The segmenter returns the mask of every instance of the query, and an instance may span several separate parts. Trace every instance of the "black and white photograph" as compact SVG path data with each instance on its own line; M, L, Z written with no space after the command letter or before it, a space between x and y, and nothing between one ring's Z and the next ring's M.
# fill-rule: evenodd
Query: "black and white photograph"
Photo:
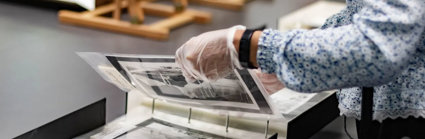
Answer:
M186 82L184 77L182 73L178 67L174 67L174 63L152 63L148 62L144 63L134 62L119 62L132 76L139 83L143 83L147 84L152 87L152 88L157 95L162 96L177 98L193 99L198 100L209 100L222 101L244 103L249 104L253 103L250 98L249 94L243 87L237 76L233 72L224 78L219 80L215 82L204 82L198 79L195 83L190 83Z
M125 57L107 56L108 59L117 70L133 85L141 90L149 96L160 99L207 108L219 109L257 113L272 113L271 109L265 98L252 78L247 71L243 77L239 72L235 71L223 78L213 82L205 82L201 80L198 80L192 83L188 83L183 76L180 68L175 63L173 58L153 58Z

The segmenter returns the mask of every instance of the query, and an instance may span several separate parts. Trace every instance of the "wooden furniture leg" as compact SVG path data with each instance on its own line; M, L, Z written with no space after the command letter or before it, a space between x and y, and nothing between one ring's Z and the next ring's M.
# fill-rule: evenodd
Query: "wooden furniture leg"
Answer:
M59 21L63 23L71 24L102 29L134 35L136 35L160 40L167 39L169 34L170 30L192 22L204 24L210 22L211 18L211 14L209 13L190 9L186 9L181 12L176 12L175 7L166 5L151 3L152 2L142 1L138 2L135 0L115 0L113 3L101 6L92 11L78 12L63 10L59 11ZM132 24L131 22L119 20L122 8L128 8L130 15L139 21L143 21L144 17L144 14L164 17L166 18L151 24ZM113 18L101 16L108 13L113 13Z
M243 6L246 2L248 0L189 0L189 2L197 3L199 4L211 6L223 8L231 10L241 10Z
M177 12L181 12L185 10L188 6L188 1L186 0L173 0L173 2L175 6L175 11Z
M131 19L131 23L135 24L139 24L143 23L144 19L144 15L142 10L140 9L138 5L140 5L138 4L140 3L135 0L127 0L130 2L128 2L129 4L127 10L128 8L128 12L130 15Z
M122 0L114 0L114 5L115 3L116 7L114 10L113 14L113 18L116 20L120 20L121 12L122 7L121 9Z

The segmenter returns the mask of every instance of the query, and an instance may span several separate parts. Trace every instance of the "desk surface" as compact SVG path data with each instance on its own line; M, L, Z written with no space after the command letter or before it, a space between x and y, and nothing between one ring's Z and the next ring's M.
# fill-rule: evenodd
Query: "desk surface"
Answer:
M211 24L207 25L192 24L173 30L168 41L156 41L148 39L93 29L59 24L57 20L57 10L48 9L0 1L0 64L0 118L0 138L9 138L17 136L103 98L107 96L107 119L109 120L123 113L124 103L124 93L105 81L81 59L74 53L80 51L90 51L141 54L173 54L178 47L191 37L206 31L224 28L238 24L242 24L252 28L265 24L276 29L278 17L309 3L315 0L304 0L300 1L288 0L256 0L248 3L243 11L231 11L195 5L191 8L204 10L213 13L213 19Z

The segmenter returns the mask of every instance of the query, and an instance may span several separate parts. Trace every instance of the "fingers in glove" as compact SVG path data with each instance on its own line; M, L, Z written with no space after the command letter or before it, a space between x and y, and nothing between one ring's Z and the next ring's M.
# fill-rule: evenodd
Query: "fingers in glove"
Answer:
M180 47L176 52L176 63L178 64L182 71L182 73L185 78L186 82L192 83L196 81L195 75L193 73L193 69L191 69L190 62L189 64L187 60L185 60L184 52L184 48L186 47L182 46L184 47Z

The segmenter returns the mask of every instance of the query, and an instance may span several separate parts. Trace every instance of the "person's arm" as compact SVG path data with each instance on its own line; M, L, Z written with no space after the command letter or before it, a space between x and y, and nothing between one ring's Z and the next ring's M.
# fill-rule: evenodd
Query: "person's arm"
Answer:
M424 2L420 0L413 1L397 0L388 2L378 1L366 0L364 7L359 13L353 16L353 24L346 25L335 28L308 30L295 30L285 33L269 29L264 31L259 38L257 60L258 66L266 73L276 73L281 81L290 89L302 92L313 92L332 89L359 86L373 86L382 84L392 80L399 73L407 67L408 62L415 54L417 46L424 46L423 42L418 42L424 30L425 19Z

